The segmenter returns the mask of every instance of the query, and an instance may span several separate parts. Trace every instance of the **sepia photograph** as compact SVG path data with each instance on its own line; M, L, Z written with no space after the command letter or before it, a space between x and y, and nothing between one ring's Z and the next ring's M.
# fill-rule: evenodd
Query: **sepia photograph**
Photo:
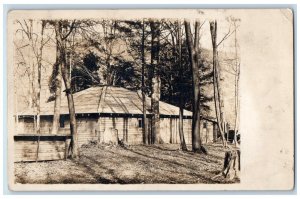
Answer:
M252 160L251 156L244 157L244 149L249 151L247 138L252 132L240 125L242 116L247 123L256 123L241 115L243 93L247 88L240 86L243 75L243 59L245 55L241 49L248 37L241 36L241 26L247 27L243 20L244 15L232 14L226 10L193 10L195 17L187 17L182 14L177 17L160 16L149 10L150 17L141 15L137 12L129 16L113 11L106 10L106 14L83 17L67 10L71 15L55 15L48 11L14 11L10 13L9 27L10 41L9 39L11 81L9 90L10 98L11 123L9 153L12 185L66 185L75 184L135 185L168 184L194 185L203 184L240 185L243 180L242 172L251 165L245 161L246 168L241 159ZM294 158L288 158L289 162L284 164L291 166ZM172 10L171 14L176 16L176 10ZM292 64L288 71L292 71ZM290 157L291 153L285 151Z

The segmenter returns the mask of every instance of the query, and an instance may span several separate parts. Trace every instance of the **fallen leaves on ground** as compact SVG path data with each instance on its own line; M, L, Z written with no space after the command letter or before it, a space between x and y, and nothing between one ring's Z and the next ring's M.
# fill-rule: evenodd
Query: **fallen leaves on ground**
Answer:
M221 144L208 144L204 146L208 149L209 154L207 155L190 152L184 152L179 149L179 145L175 144L151 145L137 145L124 147L109 145L102 145L93 144L84 146L80 150L80 158L77 160L66 160L38 162L31 162L15 163L15 179L16 183L37 184L46 184L69 183L92 184L96 183L101 184L151 184L155 183L176 184L193 184L204 183L208 184L219 183L236 183L240 181L236 179L231 181L222 177L212 180L212 178L221 172L223 166L223 162L225 151Z

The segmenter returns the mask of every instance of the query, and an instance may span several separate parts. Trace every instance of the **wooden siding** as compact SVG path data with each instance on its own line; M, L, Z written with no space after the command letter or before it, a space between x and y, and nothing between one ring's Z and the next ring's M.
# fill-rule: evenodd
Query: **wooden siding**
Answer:
M186 119L183 121L184 131L184 135L186 143L187 144L192 144L192 120L190 119Z
M79 142L80 145L85 144L91 141L98 141L102 143L110 143L108 142L116 143L118 138L130 144L142 144L142 128L139 127L139 121L142 118L118 117L102 117L98 118L88 117L83 117L81 118L77 118L77 126ZM179 134L179 118L160 118L160 132L163 143L180 143ZM213 140L213 126L212 122L206 121L206 128L202 128L204 127L203 121L201 121L200 128L200 132L203 143L212 142ZM33 123L33 119L24 118L19 121L19 132L23 134L30 134L34 133ZM191 135L192 119L184 119L183 122L184 136L187 144L191 144ZM41 119L41 134L49 134L51 131L52 122L52 118ZM59 128L58 134L68 134L70 129L69 124L69 120L65 119L65 128ZM150 124L150 119L147 123Z
M139 128L139 118L117 117L101 117L98 122L99 127L100 137L99 139L101 143L110 143L108 142L116 143L118 139L128 143L129 144L141 144L142 142L142 128Z
M68 147L70 142L70 139L65 140L67 139L65 137L55 138L57 137L47 138L39 138L40 140L38 141L38 137L25 137L25 140L24 138L19 139L15 139L14 146L14 154L15 162L26 161L37 161L54 160L65 159L66 157L66 147Z
M32 118L20 118L19 121L17 129L17 134L31 134L36 133L36 131L34 127L34 119ZM40 134L50 134L52 129L52 117L45 117L47 118L41 117L40 122ZM59 128L59 129L57 134L62 135L69 134L70 128L70 126L69 119L65 119L64 126L64 128Z
M178 144L180 143L179 132L179 119L177 118L161 118L161 129L160 134L161 132L161 137L164 143L173 143ZM203 143L208 143L213 142L213 123L208 121L201 120L200 123L200 132L201 138ZM184 119L183 121L183 125L184 137L187 145L188 144L192 144L192 137L191 133L192 129L192 120L190 119ZM206 127L204 129L204 122L206 123Z
M142 118L126 117L82 117L77 119L77 125L79 145L87 144L91 141L96 141L100 143L112 143L117 144L118 140L122 140L127 143L132 145L137 144L142 144L143 142L142 128L139 127L139 121ZM38 159L37 156L38 141L15 140L15 161L27 161L56 160L65 158L65 142L62 140L54 140L40 141L39 152ZM160 130L161 138L164 143L171 143L178 144L180 143L179 132L179 118L160 118ZM212 122L206 122L206 128L204 128L203 120L201 123L201 137L203 143L213 142L213 126ZM191 136L192 120L190 119L183 119L183 127L186 144L191 144L192 142ZM22 127L22 134L34 134L33 123L33 119L31 120L25 119L20 120L19 127ZM52 117L48 117L41 119L41 134L49 134L52 124ZM65 119L65 128L60 128L58 134L69 134L69 120ZM150 124L150 119L148 119L148 124Z
M161 118L160 121L161 121L160 124L161 132L160 130L161 136L161 137L164 143L171 143L178 144L180 143L179 130L179 119L177 118ZM186 143L187 144L191 144L191 126L192 124L191 119L184 119L183 122L183 126L184 136Z
M90 142L90 141L97 140L97 137L96 130L98 130L98 124L97 126L98 119L96 118L79 118L75 121L77 122L77 126L78 138L79 146L83 145L81 144L86 144Z

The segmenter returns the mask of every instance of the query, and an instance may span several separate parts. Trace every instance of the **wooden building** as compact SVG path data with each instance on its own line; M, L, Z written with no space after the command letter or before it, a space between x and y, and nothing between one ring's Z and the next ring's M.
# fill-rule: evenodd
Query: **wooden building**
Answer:
M79 145L87 144L92 141L97 141L97 143L116 143L119 139L128 144L142 144L143 140L142 133L142 98L141 93L118 87L105 86L103 87L94 87L78 92L73 95L75 107ZM51 135L51 131L54 106L54 102L50 102L41 107L40 126L40 134L35 134L35 114L31 111L26 111L18 115L17 129L14 137L15 141L15 161L27 161L46 160L61 159L66 157L66 149L68 145L70 137L68 105L66 97L62 95L60 115L60 127L57 135ZM179 108L170 104L161 101L159 105L160 111L160 132L162 141L166 143L180 143L178 126L179 122ZM214 119L210 118L202 118L201 123L201 134L203 142L212 142L216 137L216 127ZM187 144L191 144L191 140L192 112L184 110L184 118L183 122L185 139ZM148 124L150 123L151 115L151 99L147 97L146 102Z

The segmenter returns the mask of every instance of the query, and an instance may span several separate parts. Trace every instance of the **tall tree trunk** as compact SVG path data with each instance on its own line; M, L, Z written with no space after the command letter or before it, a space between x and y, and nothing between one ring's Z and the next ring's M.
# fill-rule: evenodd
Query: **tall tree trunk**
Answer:
M198 42L200 42L195 40L194 44L192 40L193 40L191 30L190 22L186 21L185 20L185 25L186 37L190 60L192 72L193 96L193 101L192 106L193 108L192 126L192 150L195 152L202 152L206 153L205 149L202 145L202 143L200 135L200 103L200 99L199 78L199 73L198 54L196 54L196 50L198 46ZM195 30L197 30L200 25L199 21L196 21L195 26ZM196 36L195 38L196 40L200 37Z
M15 102L14 100L15 108L15 119L16 125L15 132L14 132L16 136L19 132L20 134L19 129L19 121L18 106L18 90L16 85L15 84L14 92L14 96Z
M37 133L37 129L36 116L36 104L37 106L36 99L37 99L36 96L36 88L35 90L36 76L35 78L36 74L35 65L36 64L32 63L32 72L31 70L32 78L31 86L32 88L32 105L31 103L32 107L30 107L34 110L34 114L33 118L34 122L34 133Z
M197 77L197 82L195 82L195 86L196 84L198 88L198 93L197 104L195 104L197 107L197 123L195 128L199 129L199 134L198 132L200 139L199 137L200 146L202 147L201 127L202 123L201 116L201 103L200 99L201 95L200 88L200 64L200 53L201 53L199 45L200 39L200 21L196 20L195 25L194 47L196 59L197 70L193 71L196 73Z
M54 110L53 121L52 125L52 129L51 134L57 134L59 129L60 112L61 102L62 77L61 70L61 59L60 61L61 53L59 43L61 39L60 38L61 27L60 26L58 22L56 22L54 26L55 26L56 38L56 43L57 41L56 48L56 61L54 65L54 69L52 70L56 70L57 73L55 79L55 93Z
M237 135L238 128L239 112L239 96L238 98L239 92L238 93L239 83L239 71L238 71L235 78L236 78L235 81L235 88L236 86L235 91L235 118L234 135L234 140L235 146L238 146ZM239 70L239 68L236 69Z
M234 22L235 30L235 68L236 66L235 71L235 116L234 133L234 140L235 146L238 146L237 137L238 126L239 114L239 83L240 69L238 61L237 46L237 38L236 33L237 31L236 22Z
M220 84L219 67L217 53L217 23L215 20L214 22L210 22L210 28L212 41L213 51L213 73L214 95L215 109L218 126L221 135L222 141L224 147L227 147L227 143L224 136L225 131L224 124L223 102L221 98L221 93L222 93Z
M45 23L47 22L43 21L42 20L41 35L41 40L40 45L39 52L37 60L38 70L38 81L37 98L37 133L40 133L40 103L41 99L40 95L41 91L41 73L42 61L43 49L44 43L43 39L44 33L44 28L46 24Z
M72 137L71 142L71 157L74 158L78 158L79 154L78 141L78 136L77 132L76 119L74 102L71 88L71 84L69 74L69 69L66 62L66 36L63 36L62 26L62 22L60 21L59 21L57 26L59 35L57 38L58 39L57 44L59 47L60 57L59 57L61 69L61 72L64 83L66 89L66 93L68 102L69 113L70 127L70 132ZM71 32L72 30L73 29L69 30Z
M152 144L158 143L162 143L162 141L160 135L160 114L159 109L160 91L160 85L161 87L160 77L158 76L154 76L156 77L152 78L152 87L151 104L153 117L152 118Z
M68 68L65 61L63 61L61 66L62 74L62 75L66 89L66 93L68 102L69 113L70 119L70 129L72 137L71 144L71 150L72 150L71 154L72 158L77 158L79 155L78 142L78 138L76 122L75 108L74 104L73 95L71 89L71 85L69 77ZM64 55L64 54L65 53L61 54Z
M152 87L151 104L152 114L153 114L151 122L152 124L152 144L157 143L162 143L162 140L160 134L160 115L159 108L160 92L161 82L160 78L159 57L159 50L160 46L159 39L160 36L159 23L158 21L152 21L150 22L151 34L151 63L153 72L152 75Z
M213 142L216 143L218 139L218 124L214 122L212 123L213 125Z
M184 111L182 101L182 95L180 95L181 100L180 98L179 116L179 134L180 140L181 150L183 151L187 151L187 148L184 136L183 125L183 109Z
M179 130L180 142L182 151L187 151L187 148L184 136L183 125L183 100L184 88L183 90L182 85L180 82L180 91L179 95L180 100L179 113ZM178 46L178 54L179 70L181 74L183 73L182 62L182 42L181 27L181 23L182 22L178 21L178 30L177 34Z
M144 22L143 20L143 24L142 33L141 50L142 68L142 94L143 112L142 128L143 132L143 143L146 144L150 144L149 141L148 137L147 124L146 106L145 88L145 59L144 50L145 32Z

